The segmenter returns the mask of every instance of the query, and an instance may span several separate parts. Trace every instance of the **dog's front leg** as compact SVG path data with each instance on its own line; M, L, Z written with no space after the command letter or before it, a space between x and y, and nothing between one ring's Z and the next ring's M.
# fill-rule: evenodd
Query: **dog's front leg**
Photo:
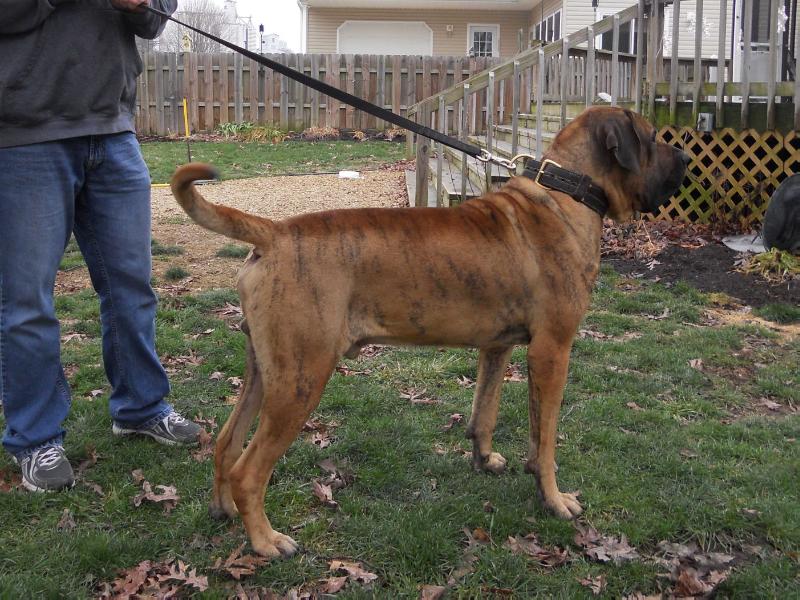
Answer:
M583 510L574 494L560 492L557 485L555 471L555 451L557 423L566 383L571 345L570 341L561 341L546 332L540 332L535 336L528 349L530 448L525 471L535 474L539 491L547 508L561 518L570 519L579 515Z
M492 451L492 440L496 422L504 375L513 347L504 347L500 348L482 348L479 355L478 374L471 416L465 435L473 441L473 465L475 469L499 474L505 471L506 459L500 454Z

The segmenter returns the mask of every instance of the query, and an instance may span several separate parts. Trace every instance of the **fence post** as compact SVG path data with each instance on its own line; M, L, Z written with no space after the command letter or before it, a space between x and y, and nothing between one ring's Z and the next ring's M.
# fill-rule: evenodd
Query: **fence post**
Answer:
M520 62L516 59L513 63L512 96L512 153L512 157L516 156L518 148L518 139L520 92L520 80L521 76L520 67Z
M703 14L703 0L695 0L696 4L695 46L694 67L693 77L694 81L693 90L693 100L692 123L696 128L700 110L700 101L703 81L702 80L702 71L701 67L702 57ZM772 4L777 7L777 1Z
M569 74L569 55L570 43L569 36L562 37L562 46L561 67L559 91L560 99L560 127L562 128L566 125L567 113L567 85Z
M595 43L594 26L590 24L587 28L587 47L586 70L585 95L585 103L586 107L592 106L596 95L595 55Z
M538 52L538 75L536 105L536 156L537 160L541 160L543 152L542 147L542 121L544 94L545 72L545 56L543 46L540 44Z
M488 84L486 93L487 97L486 104L486 143L488 152L492 154L495 101L495 75L494 71L490 71L488 75ZM493 163L487 161L485 164L486 182L485 192L491 191Z
M646 67L648 84L647 111L647 116L651 121L655 121L655 110L656 84L660 79L664 66L660 64L662 57L663 46L662 41L663 29L662 25L664 10L663 0L650 0L650 12L648 22L648 42Z
M445 146L439 142L437 145L437 162L436 185L436 203L437 207L443 206L443 178L444 160ZM439 125L438 129L440 133L446 134L446 108L444 96L440 95L438 105L438 121Z
M429 164L431 145L431 140L421 135L417 135L416 166L416 189L414 206L419 207L428 207L428 186ZM429 127L431 111L427 104L423 103L419 107L416 117L416 122Z
M745 129L749 127L749 108L750 86L750 70L752 29L753 0L742 0L743 4L743 11L744 27L741 84L741 121L740 125L741 129Z
M466 141L467 136L469 108L470 84L466 83L463 86L463 95L461 107L460 130L459 139ZM462 152L461 159L461 201L465 201L468 176L468 159L467 154Z
M716 120L715 125L718 129L723 127L724 113L723 109L724 101L724 85L726 78L726 62L725 60L727 27L719 27L719 40L717 66L716 99ZM727 23L727 18L726 13L728 0L720 0L719 11L719 23Z
M636 22L636 42L635 85L634 99L635 101L635 112L641 113L642 107L642 84L644 79L643 68L643 61L644 23L645 0L639 0Z

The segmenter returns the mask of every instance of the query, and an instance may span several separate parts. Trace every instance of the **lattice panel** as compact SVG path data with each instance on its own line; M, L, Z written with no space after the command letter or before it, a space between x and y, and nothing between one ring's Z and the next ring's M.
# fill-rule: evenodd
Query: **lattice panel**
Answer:
M784 178L800 170L800 133L792 131L785 136L776 132L760 133L754 130L738 131L726 128L708 135L689 128L664 127L659 133L659 139L681 148L692 157L687 178L681 192L653 218L699 222L725 221L736 223L745 230L761 222L771 195Z

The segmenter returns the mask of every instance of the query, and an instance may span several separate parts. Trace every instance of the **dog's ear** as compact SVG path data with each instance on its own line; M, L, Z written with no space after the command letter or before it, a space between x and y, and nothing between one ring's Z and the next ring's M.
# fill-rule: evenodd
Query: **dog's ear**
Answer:
M607 120L603 124L600 133L604 141L605 147L615 158L618 164L627 170L636 174L640 174L640 152L641 146L639 136L636 131L632 116L626 113Z

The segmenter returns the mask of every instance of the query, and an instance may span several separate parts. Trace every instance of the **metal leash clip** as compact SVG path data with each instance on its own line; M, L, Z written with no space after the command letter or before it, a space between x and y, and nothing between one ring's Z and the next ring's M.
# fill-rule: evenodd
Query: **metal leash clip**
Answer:
M497 164L506 168L513 173L516 173L517 167L517 162L523 159L528 159L535 160L535 156L528 154L518 154L509 160L492 154L487 149L482 149L480 156L476 156L476 159L484 163L491 162Z

